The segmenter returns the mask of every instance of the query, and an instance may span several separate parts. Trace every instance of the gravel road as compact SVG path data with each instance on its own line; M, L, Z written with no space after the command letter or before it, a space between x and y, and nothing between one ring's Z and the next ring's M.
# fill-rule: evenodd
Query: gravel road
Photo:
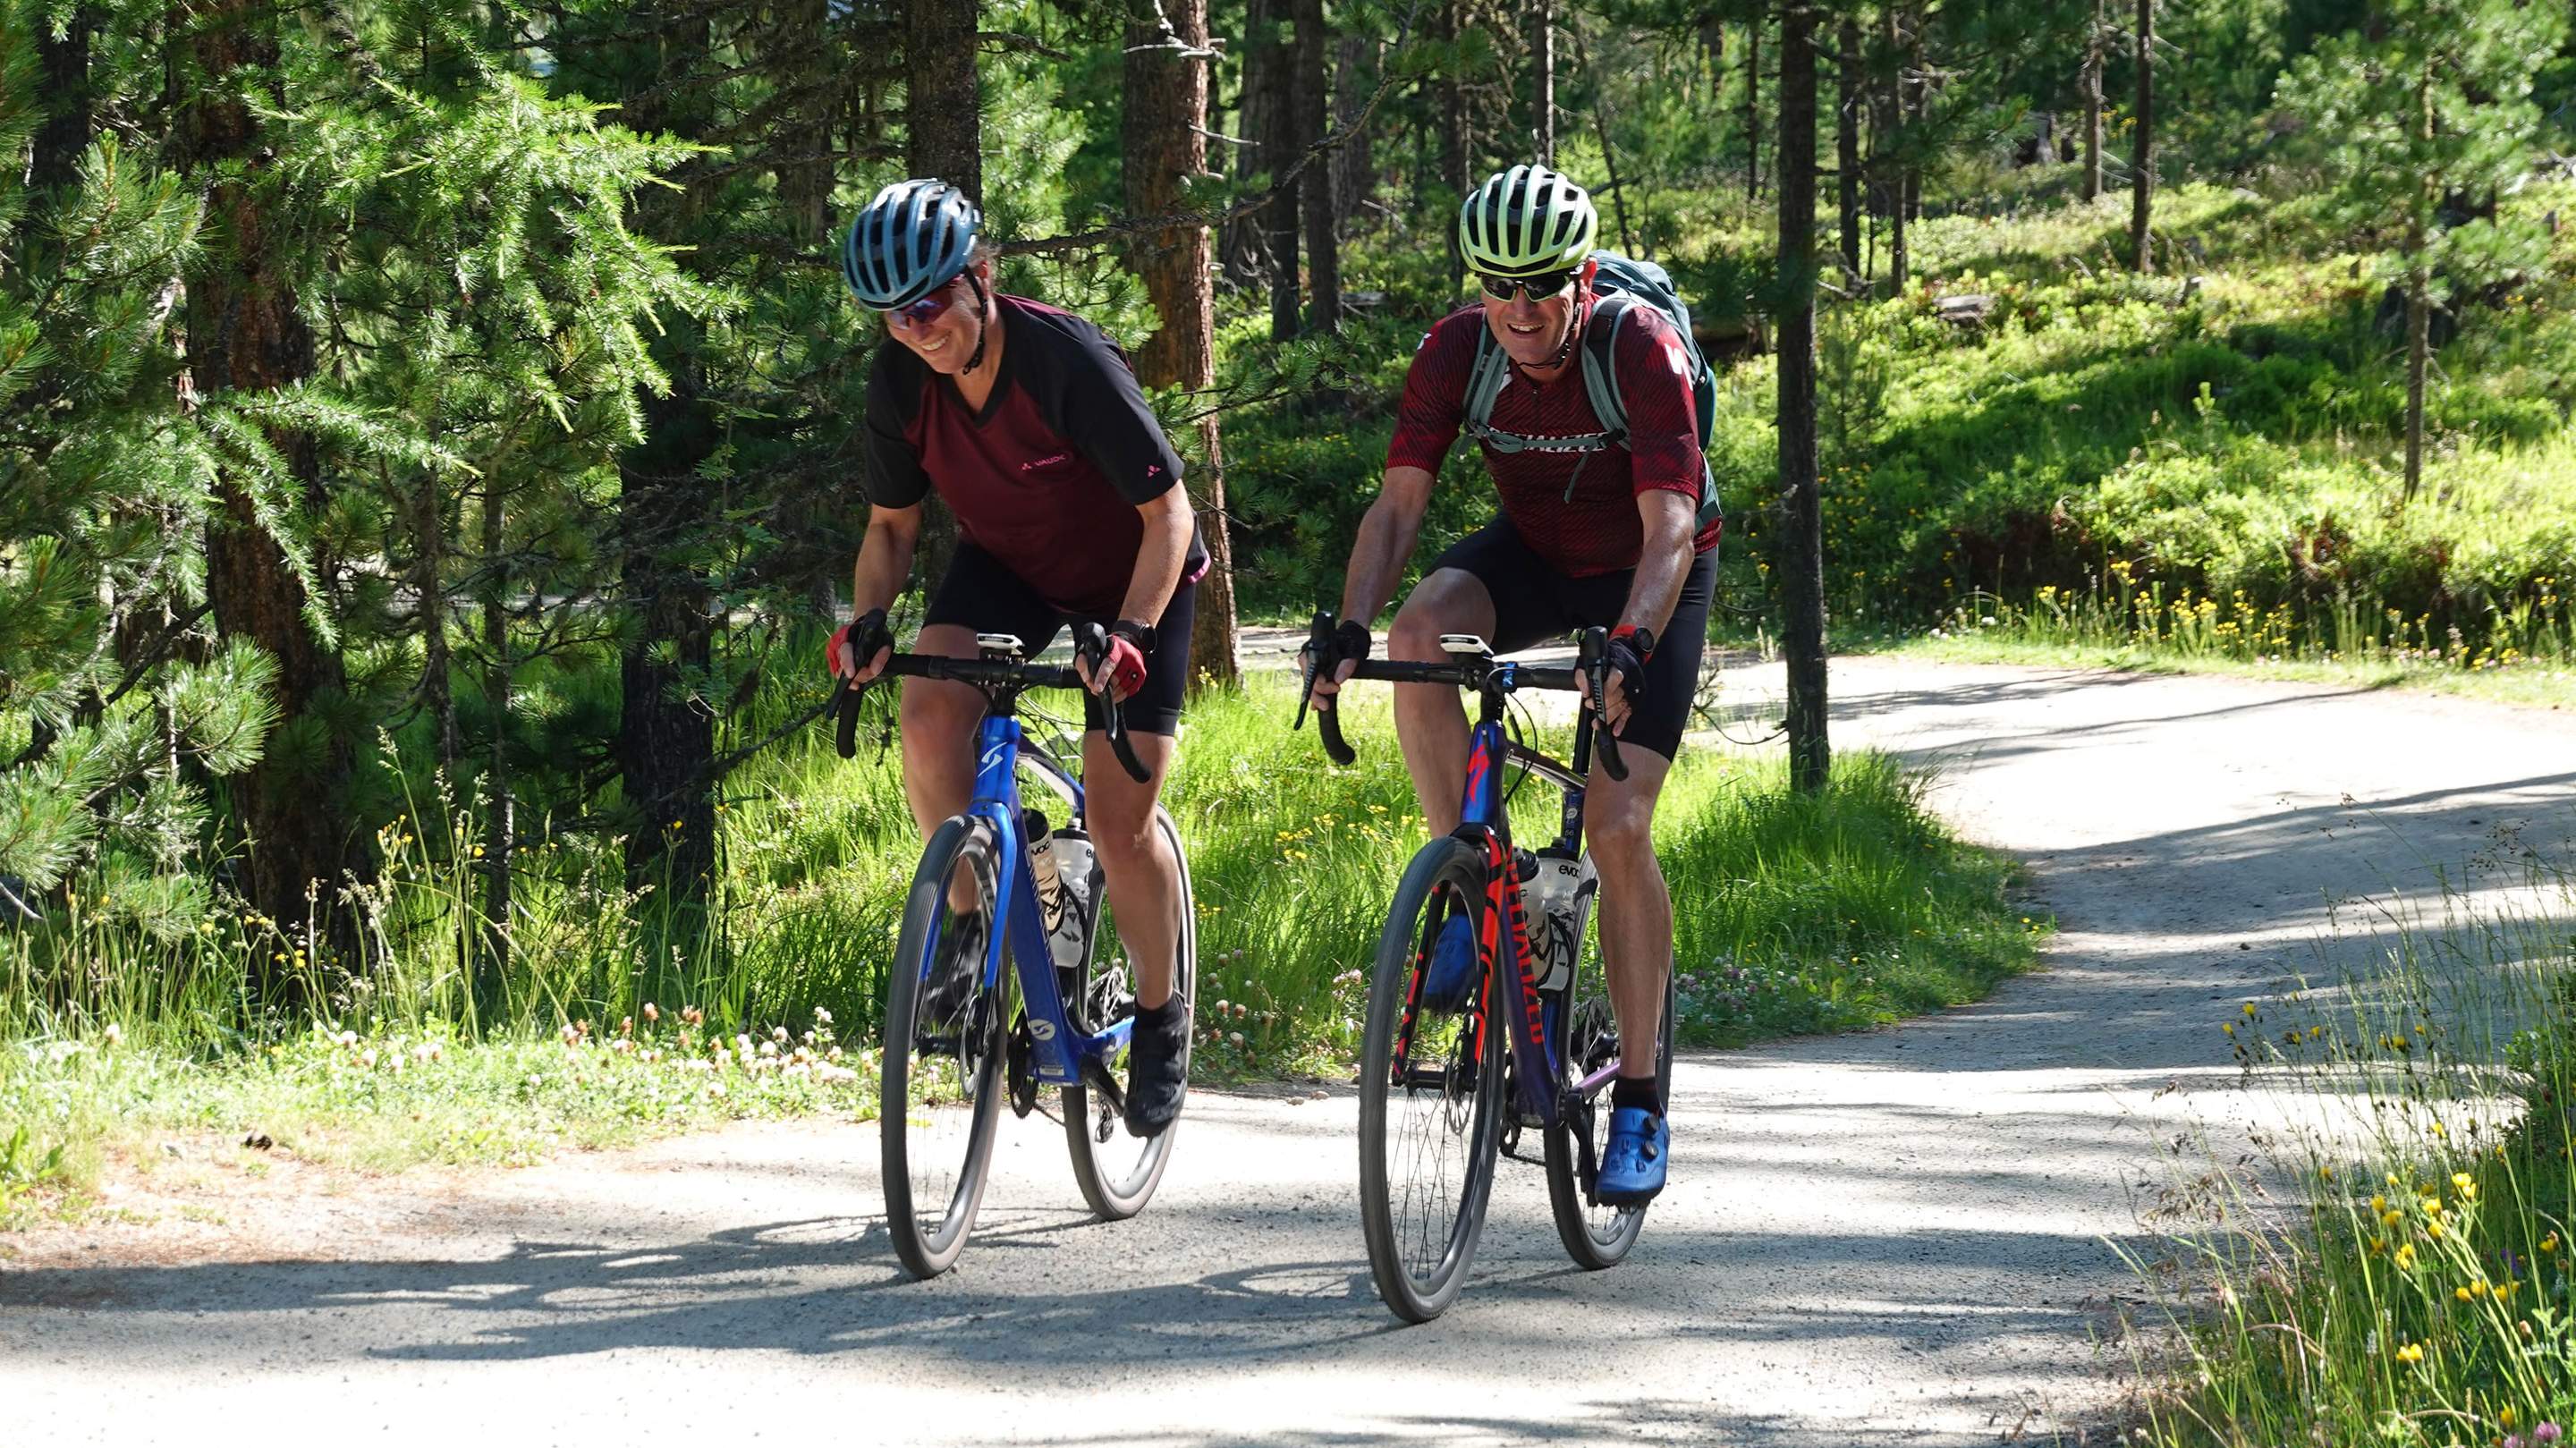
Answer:
M2576 826L2576 714L2309 686L1858 659L1835 665L1835 737L1941 766L1933 801L1970 836L2025 857L2035 895L2061 922L2045 973L2008 984L1989 1002L1885 1031L1689 1058L1675 1072L1675 1179L1630 1263L1600 1275L1573 1270L1554 1243L1540 1171L1506 1166L1467 1295L1436 1325L1400 1330L1370 1291L1353 1197L1355 1112L1351 1092L1196 1095L1160 1198L1135 1222L1095 1226L1082 1211L1051 1122L1006 1124L979 1234L954 1275L922 1285L901 1276L878 1218L874 1129L822 1122L741 1128L516 1172L406 1178L228 1207L223 1224L95 1225L33 1239L0 1268L0 1444L193 1442L240 1433L283 1442L493 1444L743 1439L940 1444L1445 1443L1991 1444L2019 1432L2041 1442L2103 1420L2121 1363L2095 1346L2131 1286L2117 1258L2178 1119L2235 1120L2247 1112L2217 1022L2354 944L2325 938L2336 901L2427 899L2435 872L2508 835L2561 845ZM1778 688L1774 671L1734 676L1736 697Z

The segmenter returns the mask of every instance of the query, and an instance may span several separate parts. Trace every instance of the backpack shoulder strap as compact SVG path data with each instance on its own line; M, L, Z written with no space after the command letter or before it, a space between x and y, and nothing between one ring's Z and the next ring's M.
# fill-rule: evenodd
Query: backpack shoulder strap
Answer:
M1581 352L1582 373L1592 409L1614 444L1624 442L1628 432L1627 414L1617 381L1613 350L1617 333L1634 299L1623 293L1611 292L1598 295L1583 337Z
M1497 398L1509 379L1509 362L1487 328L1479 327L1476 352L1470 371L1464 403L1465 430L1480 441L1488 441L1494 436L1491 420Z

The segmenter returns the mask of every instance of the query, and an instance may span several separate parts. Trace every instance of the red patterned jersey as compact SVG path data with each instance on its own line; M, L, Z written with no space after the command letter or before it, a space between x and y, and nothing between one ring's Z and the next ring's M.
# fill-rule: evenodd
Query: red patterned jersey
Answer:
M1590 454L1483 451L1504 513L1534 552L1567 576L1580 577L1634 569L1644 535L1635 497L1653 490L1681 491L1697 505L1703 478L1686 352L1670 320L1650 306L1631 306L1615 340L1612 359L1630 421L1626 444ZM1482 306L1471 305L1440 320L1425 337L1408 373L1387 465L1438 470L1463 426L1469 377L1486 323ZM1606 430L1590 403L1578 360L1553 382L1535 384L1515 368L1496 400L1490 424L1499 431L1537 438L1578 437ZM1714 520L1694 540L1695 553L1717 546L1721 524Z

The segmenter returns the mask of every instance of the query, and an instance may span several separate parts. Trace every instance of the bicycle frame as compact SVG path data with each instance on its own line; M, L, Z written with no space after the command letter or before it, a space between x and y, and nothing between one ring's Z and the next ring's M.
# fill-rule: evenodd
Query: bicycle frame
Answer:
M1548 1127L1559 1125L1564 1107L1556 1090L1558 1043L1546 1019L1546 1004L1531 968L1533 957L1527 906L1516 869L1501 771L1512 766L1555 783L1564 796L1555 848L1580 853L1593 722L1589 711L1579 714L1571 767L1512 742L1502 724L1503 700L1521 686L1521 666L1500 660L1482 688L1480 718L1472 732L1459 827L1452 834L1477 849L1485 862L1486 898L1478 935L1480 974L1487 987L1477 1000L1470 1024L1476 1056L1481 1060L1494 1025L1507 1025L1522 1109ZM1417 945L1412 986L1392 1055L1398 1082L1404 1081L1428 958L1428 944ZM1577 1099L1599 1092L1616 1072L1615 1063L1575 1087ZM1506 944L1510 952L1508 973L1503 969Z
M1132 1022L1122 1020L1098 1035L1077 1032L1067 1015L1043 921L1021 822L1022 812L1017 767L1024 759L1036 766L1041 778L1081 817L1084 805L1082 786L1044 751L1029 743L1017 717L996 712L985 717L979 733L975 794L966 814L985 823L999 843L996 888L1005 925L987 941L982 973L987 992L998 992L1006 943L1032 1042L1036 1077L1042 1084L1062 1086L1107 1082L1105 1060L1127 1044ZM916 966L925 985L929 981L933 962L928 948Z

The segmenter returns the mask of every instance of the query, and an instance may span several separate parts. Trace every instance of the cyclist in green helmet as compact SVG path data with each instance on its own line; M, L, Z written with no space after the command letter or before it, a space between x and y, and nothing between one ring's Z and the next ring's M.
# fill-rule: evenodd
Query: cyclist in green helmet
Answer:
M1587 790L1591 851L1601 875L1600 937L1623 1049L1599 1194L1617 1204L1649 1201L1664 1185L1670 1138L1655 1068L1660 1013L1671 963L1672 910L1651 838L1652 816L1694 700L1713 588L1719 522L1699 520L1705 469L1694 417L1691 364L1678 328L1653 306L1623 307L1608 351L1626 413L1624 433L1597 415L1575 354L1595 305L1597 214L1585 190L1545 166L1520 165L1494 175L1462 204L1461 247L1484 295L1433 326L1411 364L1380 494L1364 518L1350 556L1332 657L1315 660L1319 708L1372 645L1369 625L1388 604L1411 556L1441 463L1463 429L1478 438L1501 516L1443 553L1396 614L1387 642L1393 659L1440 661L1442 634L1475 634L1506 653L1586 627L1612 627L1607 722L1621 741L1630 776L1622 783L1596 771ZM1431 830L1445 834L1459 823L1469 724L1455 689L1398 684L1394 696L1400 742ZM1475 948L1463 917L1438 939L1424 989L1426 1004L1462 1008L1474 984ZM1487 336L1510 364L1487 418L1470 415L1468 383Z

